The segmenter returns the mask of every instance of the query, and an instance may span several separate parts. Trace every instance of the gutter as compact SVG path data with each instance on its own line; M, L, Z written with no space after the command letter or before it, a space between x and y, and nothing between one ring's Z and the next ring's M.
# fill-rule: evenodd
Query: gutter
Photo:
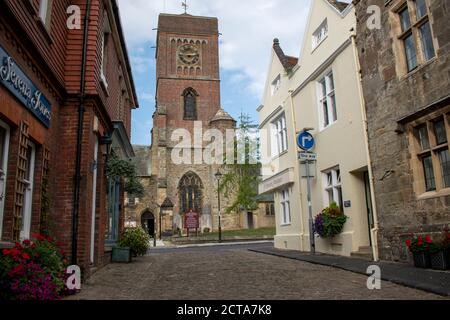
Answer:
M376 202L374 186L374 179L372 166L369 148L368 140L368 123L366 111L366 106L362 86L361 72L361 68L358 57L358 53L356 43L356 34L354 29L350 36L353 48L356 70L356 74L358 81L358 92L360 100L361 112L363 119L363 127L364 141L367 160L368 166L369 182L371 191L371 198L373 214L374 224L374 228L371 229L372 245L372 252L374 261L379 261L378 240L378 230L379 232L378 218Z
M83 128L83 124L85 108L85 101L86 93L85 89L86 79L87 53L87 47L89 27L91 4L91 0L86 0L84 27L83 43L82 62L81 72L80 91L78 114L77 148L75 170L74 193L74 204L72 218L72 258L71 256L72 265L77 265L78 237L78 227L80 199L81 179L81 156L82 150Z

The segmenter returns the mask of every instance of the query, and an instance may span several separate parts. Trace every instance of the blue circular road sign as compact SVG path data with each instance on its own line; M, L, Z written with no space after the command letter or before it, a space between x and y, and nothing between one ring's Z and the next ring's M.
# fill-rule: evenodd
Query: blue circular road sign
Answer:
M304 131L299 134L297 140L298 147L305 151L309 151L313 149L315 145L315 141L313 136L308 132Z

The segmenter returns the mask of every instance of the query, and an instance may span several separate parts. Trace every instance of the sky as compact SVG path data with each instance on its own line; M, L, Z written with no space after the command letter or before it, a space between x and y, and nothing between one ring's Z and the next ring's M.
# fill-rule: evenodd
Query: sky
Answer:
M221 99L222 107L236 119L243 112L249 114L256 123L258 119L256 110L261 103L272 50L273 38L279 38L281 46L287 55L299 56L305 26L311 0L188 0L188 13L194 15L217 17L219 21L220 43ZM133 72L140 108L132 112L132 144L149 145L151 141L152 116L155 108L155 60L156 30L151 30L157 27L159 13L183 14L182 0L118 0L120 9L122 22Z

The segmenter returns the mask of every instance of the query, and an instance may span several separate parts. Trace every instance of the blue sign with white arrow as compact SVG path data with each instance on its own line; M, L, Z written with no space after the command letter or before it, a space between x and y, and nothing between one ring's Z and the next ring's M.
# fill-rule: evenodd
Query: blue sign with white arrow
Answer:
M297 141L298 147L305 151L309 151L313 149L315 145L315 141L314 138L309 132L303 131L298 136Z

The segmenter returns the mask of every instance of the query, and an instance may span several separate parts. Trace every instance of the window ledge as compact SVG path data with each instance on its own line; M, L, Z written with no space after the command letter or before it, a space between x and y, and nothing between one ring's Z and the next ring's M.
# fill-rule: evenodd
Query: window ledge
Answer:
M435 53L435 57L434 57L421 65L417 66L414 70L412 70L400 77L400 81L406 80L408 78L414 75L431 64L437 60L437 56Z
M338 123L338 120L336 120L336 121L332 123L325 127L322 127L319 132L320 133L321 133L327 130L332 127Z
M313 51L317 51L315 50L320 47L323 42L328 38L328 34L317 44L316 45L313 49L312 48L311 54L315 52Z
M280 224L280 227L287 227L292 225L292 223L287 223L283 224Z
M444 189L439 190L441 191L436 191L426 192L418 196L417 195L417 200L424 200L442 197L446 196L450 196L450 188L446 188Z
M274 161L289 153L289 149L288 149L284 151L273 157L272 156L272 161Z

